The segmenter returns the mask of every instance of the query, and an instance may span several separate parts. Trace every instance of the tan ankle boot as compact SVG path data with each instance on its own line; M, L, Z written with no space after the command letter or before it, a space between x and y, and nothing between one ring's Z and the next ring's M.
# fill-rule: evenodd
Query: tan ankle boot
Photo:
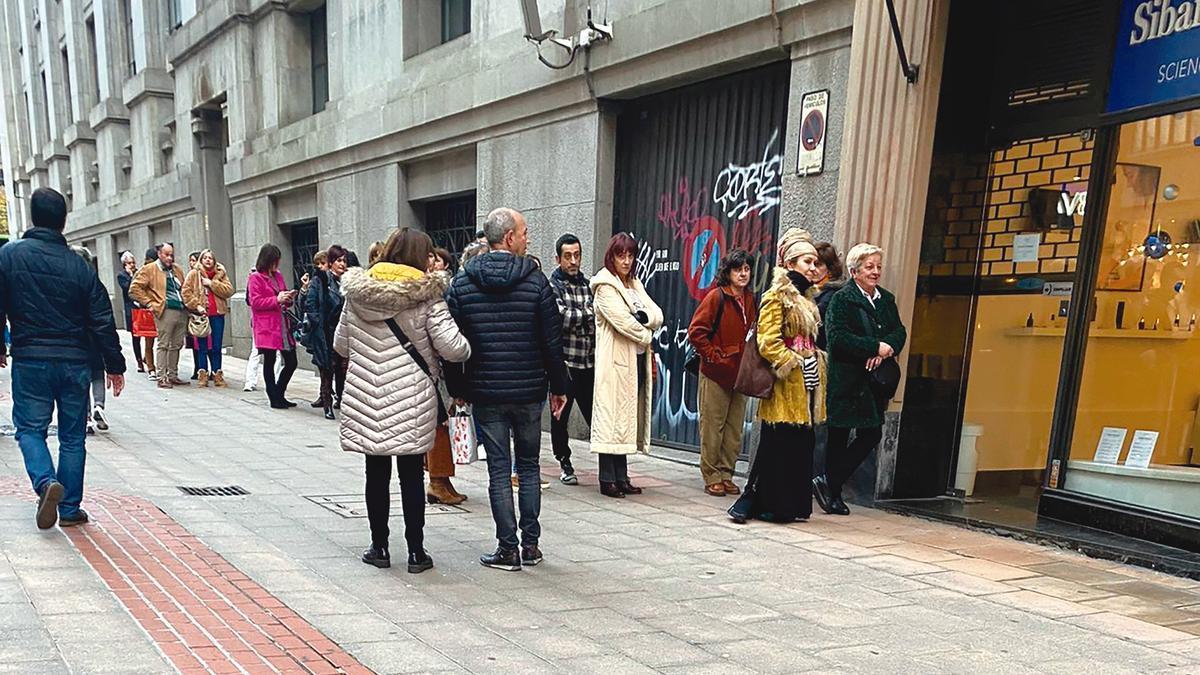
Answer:
M197 371L197 383L199 387L208 387L209 376L208 372L202 369Z
M227 386L223 376L223 371L219 370L212 373L212 378L213 386L220 388L226 387Z
M464 501L468 500L467 496L458 492L448 477L444 479L446 487L450 493Z
M456 505L464 501L461 495L456 496L447 486L449 481L445 478L430 478L430 483L427 492L427 499L430 504L437 504Z

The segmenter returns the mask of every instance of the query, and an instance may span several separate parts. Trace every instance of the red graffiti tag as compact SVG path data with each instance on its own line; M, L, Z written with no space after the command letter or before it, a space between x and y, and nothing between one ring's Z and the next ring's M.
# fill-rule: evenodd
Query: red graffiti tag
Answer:
M675 239L686 239L696 227L701 215L701 210L707 200L707 187L702 187L693 195L690 190L687 178L682 176L679 180L675 196L670 191L661 195L657 217L660 224L669 229Z

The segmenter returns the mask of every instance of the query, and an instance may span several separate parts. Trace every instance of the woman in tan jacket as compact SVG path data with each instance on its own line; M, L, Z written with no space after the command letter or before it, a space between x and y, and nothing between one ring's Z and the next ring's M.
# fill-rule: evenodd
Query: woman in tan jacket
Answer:
M195 338L197 378L199 386L206 387L211 379L215 387L226 387L222 369L222 349L225 318L229 310L228 301L234 290L223 266L217 262L212 251L206 248L199 255L198 262L186 276L182 289L184 303L189 312L207 315L211 330L207 337Z
M647 293L636 273L637 242L628 233L617 233L610 241L604 257L604 267L591 278L596 318L596 361L591 440L591 450L599 455L599 478L602 495L619 498L643 491L630 483L627 466L627 455L648 452L652 400L653 334L663 323L663 312Z

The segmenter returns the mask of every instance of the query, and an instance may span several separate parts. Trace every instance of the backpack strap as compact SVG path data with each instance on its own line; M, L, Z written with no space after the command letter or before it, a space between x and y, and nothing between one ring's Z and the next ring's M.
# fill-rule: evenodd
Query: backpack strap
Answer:
M393 318L389 318L384 321L405 350L425 374L432 379L431 369L426 361Z

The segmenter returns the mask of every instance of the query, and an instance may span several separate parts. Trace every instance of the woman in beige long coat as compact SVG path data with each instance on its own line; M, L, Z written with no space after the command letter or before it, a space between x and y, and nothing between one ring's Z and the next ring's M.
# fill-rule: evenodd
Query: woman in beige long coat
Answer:
M424 233L405 228L392 233L371 269L351 268L342 276L341 287L346 303L334 335L333 348L349 362L339 430L342 450L365 454L366 475L365 498L372 543L362 556L363 562L382 568L391 567L388 547L391 467L394 460L398 473L408 549L408 571L415 574L433 566L432 560L423 549L424 499L423 463L425 454L432 448L439 419L443 416L436 390L440 360L462 362L470 358L470 345L453 320L442 297L449 282L446 273L425 271L433 252L432 240Z
M663 323L662 311L649 296L635 273L637 242L627 233L618 233L610 241L605 254L605 266L591 279L596 317L596 373L591 430L591 450L599 454L599 478L602 495L619 498L643 491L630 483L627 466L628 455L648 451L650 437L653 355L651 345L653 334Z

